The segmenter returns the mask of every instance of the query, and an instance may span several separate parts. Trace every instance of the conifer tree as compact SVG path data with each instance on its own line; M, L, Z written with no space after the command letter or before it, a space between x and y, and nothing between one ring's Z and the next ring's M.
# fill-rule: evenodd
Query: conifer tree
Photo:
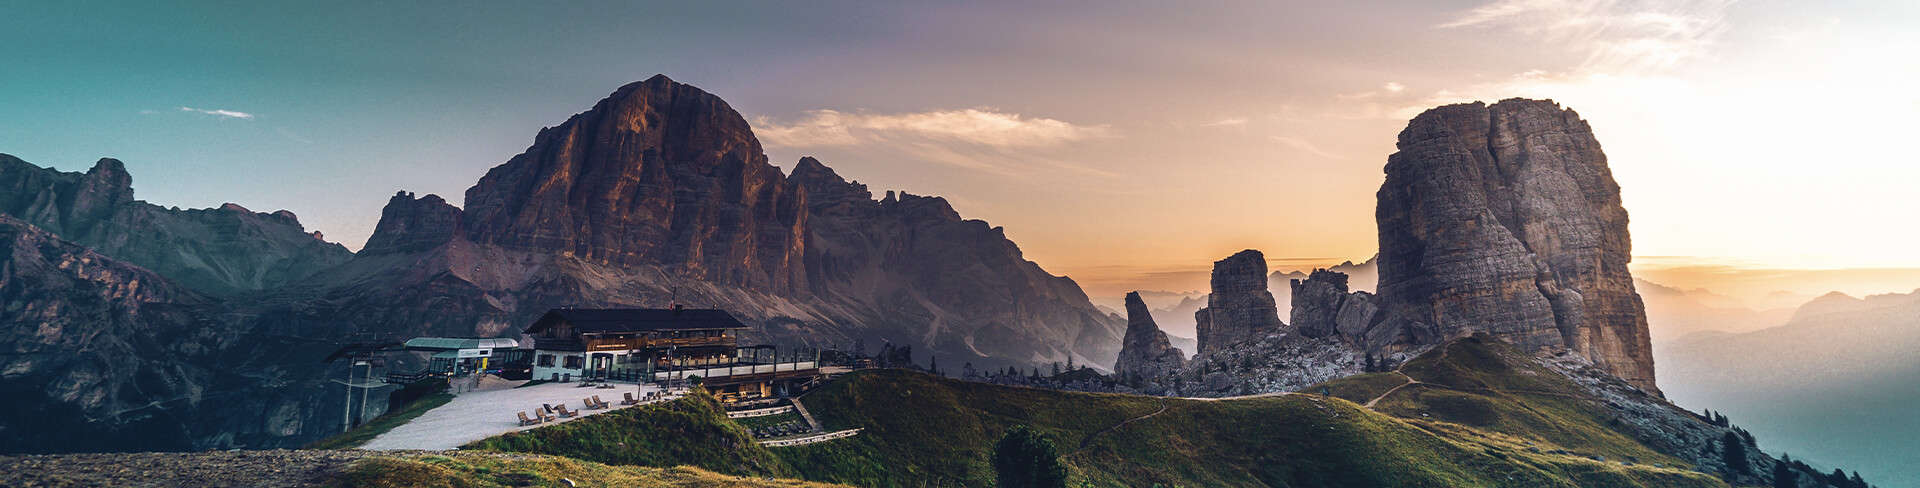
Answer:
M1797 482L1797 475L1783 456L1783 460L1774 464L1772 475L1773 480L1772 485L1775 488L1799 488Z
M1727 466L1729 473L1738 474L1749 474L1750 470L1748 463L1746 447L1734 432L1726 432L1722 439L1722 460Z

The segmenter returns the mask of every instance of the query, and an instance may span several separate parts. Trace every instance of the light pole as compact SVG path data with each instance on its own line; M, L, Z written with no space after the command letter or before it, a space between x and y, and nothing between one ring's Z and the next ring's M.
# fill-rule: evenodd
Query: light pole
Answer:
M346 396L343 402L343 433L351 430L351 415L353 383L352 382L353 368L356 364L350 361L348 370L349 375L345 383L346 387Z
M360 407L360 413L364 422L367 400L370 395L370 392L363 388L362 395L362 401ZM362 378L370 380L371 376L372 361L363 360L356 363L355 366L362 365L366 366L366 371Z

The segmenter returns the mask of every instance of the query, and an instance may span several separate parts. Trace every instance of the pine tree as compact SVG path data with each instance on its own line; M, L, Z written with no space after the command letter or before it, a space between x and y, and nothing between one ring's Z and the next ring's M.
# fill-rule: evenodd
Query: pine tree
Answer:
M930 362L929 365L929 373L940 376L944 376L939 369L937 362L937 356L929 355Z
M1835 468L1833 472L1827 478L1827 484L1837 487L1847 487L1851 484L1845 472L1839 468Z
M1856 470L1852 475L1851 484L1856 488L1870 488L1870 486L1861 476Z
M1746 447L1734 432L1726 432L1722 439L1722 460L1727 466L1729 473L1740 474L1750 474L1748 463Z
M1773 481L1772 486L1775 488L1799 488L1797 482L1797 475L1783 456L1783 460L1774 464L1772 475Z
M1052 363L1051 368L1052 366L1052 376L1057 376L1061 373L1061 368L1060 363L1056 361Z

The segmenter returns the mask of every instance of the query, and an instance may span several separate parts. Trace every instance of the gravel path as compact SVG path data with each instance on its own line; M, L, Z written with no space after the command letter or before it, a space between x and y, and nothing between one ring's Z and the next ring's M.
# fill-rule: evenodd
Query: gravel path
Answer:
M581 411L578 418L621 409L622 393L633 393L636 399L649 392L659 391L658 387L650 384L640 386L621 384L615 389L581 388L574 383L547 383L527 387L465 392L460 394L447 404L428 411L419 417L378 436L360 447L369 450L442 450L453 449L467 443L508 432L548 425L520 426L515 412L531 413L543 404L566 405L568 409ZM598 395L612 406L607 409L585 411L583 398Z

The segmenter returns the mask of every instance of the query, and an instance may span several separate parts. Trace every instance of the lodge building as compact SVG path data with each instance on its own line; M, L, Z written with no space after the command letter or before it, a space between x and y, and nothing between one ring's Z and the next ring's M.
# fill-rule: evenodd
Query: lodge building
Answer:
M814 380L820 375L815 356L782 355L774 346L739 346L737 332L748 327L724 310L676 308L661 309L553 309L523 331L534 340L532 379L563 382L585 379L642 382L680 382L698 378L708 390L724 400L767 398L786 392L788 388Z

